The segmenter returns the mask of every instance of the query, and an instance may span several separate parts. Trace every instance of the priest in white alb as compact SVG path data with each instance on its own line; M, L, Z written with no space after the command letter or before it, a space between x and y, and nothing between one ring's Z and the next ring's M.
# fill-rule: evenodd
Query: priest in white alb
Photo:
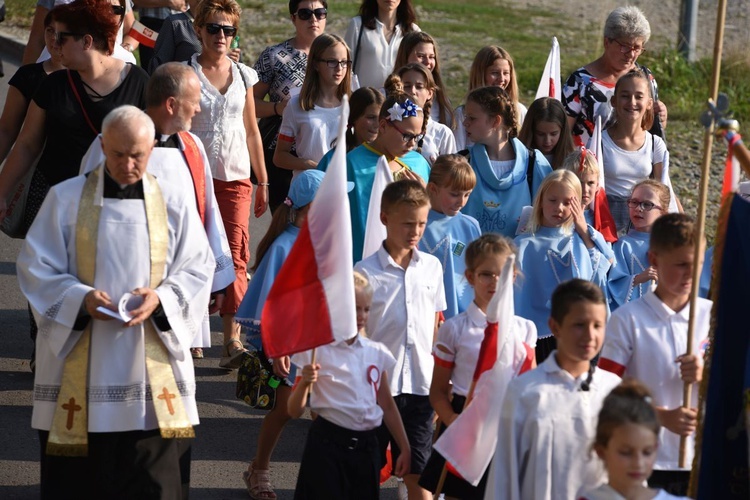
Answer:
M198 419L195 397L195 377L189 349L200 328L209 297L215 264L206 235L195 207L194 192L178 189L145 171L154 143L154 124L146 114L130 105L113 110L103 121L102 144L106 160L89 174L53 186L26 238L17 262L19 284L39 324L32 423L41 436L41 498L186 498L189 485L190 445Z

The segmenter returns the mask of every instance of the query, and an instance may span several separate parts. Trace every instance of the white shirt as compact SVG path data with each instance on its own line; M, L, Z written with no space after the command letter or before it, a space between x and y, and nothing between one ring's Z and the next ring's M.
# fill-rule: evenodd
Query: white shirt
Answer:
M634 186L639 182L649 177L653 168L653 164L663 162L664 157L667 150L664 141L659 137L646 132L646 137L643 145L636 151L626 151L615 144L606 130L602 134L602 150L606 190L608 195L612 195L622 198L628 198Z
M259 81L255 70L240 63L231 62L232 81L226 92L222 95L205 76L197 59L198 54L194 54L189 63L196 72L201 84L201 112L193 116L191 132L200 138L204 145L214 179L226 182L250 178L251 167L243 115L247 94L252 92L251 88Z
M433 369L432 348L436 314L447 307L442 276L442 267L439 260L433 256L414 249L407 269L401 268L381 245L378 251L355 265L356 270L366 275L374 292L367 327L371 339L384 344L396 359L395 369L389 375L392 395L403 394L428 395Z
M383 87L386 79L393 71L397 53L404 35L399 24L395 26L390 42L386 40L383 30L384 24L376 18L375 23L375 29L364 28L361 39L361 46L357 55L357 44L362 26L362 20L360 16L356 16L350 21L344 38L351 52L353 62L356 54L356 66L351 69L357 75L360 87L372 87L379 89ZM413 24L411 28L415 31L421 31L417 25Z
M513 500L523 499L544 500L568 500L577 498L577 492L593 489L607 480L602 463L590 450L595 434L598 416L603 400L620 381L619 377L602 369L595 370L589 392L579 390L588 373L575 378L556 363L555 351L535 369L521 375L510 382L505 396L501 415L497 450L491 466L484 499Z
M615 490L607 484L606 484L587 492L581 496L580 500L626 500L628 499ZM656 495L650 500L688 500L688 497L676 496L670 494L663 490L659 489Z
M340 119L340 106L332 108L325 108L317 106L307 112L302 109L299 100L299 94L291 98L283 113L283 117L279 132L279 140L285 140L295 143L296 152L298 157L318 163L325 154L330 150L332 141L336 138L338 126Z
M383 373L391 373L396 362L389 350L380 343L358 335L352 345L348 345L346 341L317 347L316 361L321 367L318 373L318 381L313 385L310 397L310 408L328 421L350 430L365 431L377 428L382 422L383 412L377 401L377 392L380 387ZM301 369L312 361L312 350L293 355L292 362Z
M432 165L438 156L445 154L451 154L457 152L455 140L452 130L447 126L431 118L428 122L424 139L422 144L421 153L424 158Z
M486 314L472 301L466 311L447 320L439 329L433 353L436 364L452 369L451 380L453 393L462 396L468 395L479 355L481 345L487 325ZM531 348L535 347L537 337L535 323L518 316L514 316L512 334L518 342L524 342ZM525 358L517 361L514 370L517 374ZM448 352L441 350L440 346L444 347Z
M623 371L623 376L635 378L644 383L652 391L654 406L673 409L682 405L683 383L680 377L680 366L674 360L687 351L687 335L690 305L685 306L680 312L674 312L662 302L654 292L626 304L614 311L608 322L606 336L599 365L608 369ZM655 470L678 470L679 436L662 427L659 438L659 446ZM707 346L710 323L711 301L699 297L697 305L693 352L702 358ZM695 437L689 436L687 446L687 464L692 464ZM698 400L698 384L693 384L692 405L696 407Z

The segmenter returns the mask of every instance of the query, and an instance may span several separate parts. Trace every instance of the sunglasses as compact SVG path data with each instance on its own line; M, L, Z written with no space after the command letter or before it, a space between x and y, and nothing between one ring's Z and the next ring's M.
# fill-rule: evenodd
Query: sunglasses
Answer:
M125 14L126 10L124 6L118 5L113 5L112 7L114 14L118 16L122 16Z
M402 135L402 139L405 144L407 144L412 141L418 143L424 138L424 134L418 134L416 135L409 133L404 132L403 130L394 123L389 120L385 121L394 128L398 132Z
M632 209L639 208L644 211L648 212L654 209L662 210L662 207L648 201L640 201L632 198L627 200L627 206Z
M233 37L237 32L237 28L233 26L214 24L216 23L209 23L205 25L206 32L211 35L215 35L222 31L225 37Z
M305 21L310 20L313 15L315 16L317 20L322 20L326 19L327 15L327 8L317 8L313 10L305 8L299 8L295 15L301 20Z
M332 69L338 67L344 69L352 65L352 61L350 60L323 59L319 59L319 63L320 62L326 63L327 67Z
M85 36L85 34L81 33L67 32L64 31L60 32L55 32L55 44L61 46L65 43L65 40L69 37L74 37L79 38Z

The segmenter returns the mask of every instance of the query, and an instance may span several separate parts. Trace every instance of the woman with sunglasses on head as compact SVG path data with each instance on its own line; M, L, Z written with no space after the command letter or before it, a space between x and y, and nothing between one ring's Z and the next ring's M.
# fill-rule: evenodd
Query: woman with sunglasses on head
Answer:
M566 111L576 146L586 146L595 126L597 116L601 116L604 127L610 119L612 111L610 103L617 80L631 70L640 68L648 75L653 89L655 120L651 132L663 137L663 129L667 123L667 108L658 98L656 82L648 69L636 63L638 56L642 54L651 34L650 26L642 11L636 6L617 7L607 18L604 29L604 52L599 58L587 65L578 69L571 74L563 87L561 99Z
M257 115L260 120L259 124L263 140L264 153L269 179L269 205L272 212L282 204L288 192L292 176L292 171L275 166L273 160L279 129L284 111L291 97L299 94L305 77L309 52L314 40L325 31L327 19L327 10L328 4L326 0L289 0L289 13L296 32L293 37L263 50L254 66L260 80L253 88Z
M239 366L244 348L240 338L240 327L233 319L247 288L247 264L249 260L249 221L253 187L250 180L251 168L258 182L255 198L254 215L259 218L266 210L268 203L268 184L261 139L256 119L252 88L258 81L256 72L243 64L232 61L228 56L230 44L238 29L241 9L234 0L203 0L199 5L195 17L194 26L203 50L191 58L189 64L197 73L201 86L201 112L193 118L191 131L201 139L207 153L213 177L216 197L225 227L233 259L236 279L229 287L220 311L223 325L224 346L219 367L233 369Z
M338 35L324 34L316 38L311 48L304 82L300 94L292 97L284 112L273 161L278 167L293 170L295 175L303 170L316 168L318 163L330 148L332 141L336 138L340 116L340 109L342 97L351 95L351 62L349 49ZM292 153L293 146L296 152Z
M351 19L344 38L353 53L353 66L352 70L358 79L359 86L382 88L386 79L393 71L398 49L405 35L413 31L421 31L415 23L416 15L411 0L363 0L359 10L359 15Z
M103 119L114 108L126 104L145 108L143 95L148 76L141 68L112 57L119 20L113 16L110 0L77 0L69 4L56 7L52 12L55 40L54 47L67 71L57 71L43 80L34 96L19 136L0 176L0 221L4 218L8 200L14 188L41 154L33 177L25 215L27 225L31 224L50 186L77 175L83 155L99 133Z

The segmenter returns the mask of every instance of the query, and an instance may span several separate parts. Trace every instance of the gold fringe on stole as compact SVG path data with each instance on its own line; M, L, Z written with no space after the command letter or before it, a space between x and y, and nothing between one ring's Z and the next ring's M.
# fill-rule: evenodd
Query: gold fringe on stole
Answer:
M717 228L717 233L712 266L712 276L710 288L710 298L713 302L710 321L709 342L704 355L704 367L702 380L699 387L698 404L698 425L696 431L694 457L692 465L688 491L688 496L692 498L696 497L698 489L698 481L703 435L704 420L705 416L704 410L711 370L716 323L717 307L721 282L721 275L728 220L732 203L736 194L732 193L724 197L719 213Z
M47 455L68 456L88 456L88 423L87 382L91 327L90 321L82 335L65 360L60 390L46 449ZM96 169L89 176L84 185L77 215L76 232L76 261L78 280L91 287L94 283L98 229L101 207L94 204L94 199L101 169Z

